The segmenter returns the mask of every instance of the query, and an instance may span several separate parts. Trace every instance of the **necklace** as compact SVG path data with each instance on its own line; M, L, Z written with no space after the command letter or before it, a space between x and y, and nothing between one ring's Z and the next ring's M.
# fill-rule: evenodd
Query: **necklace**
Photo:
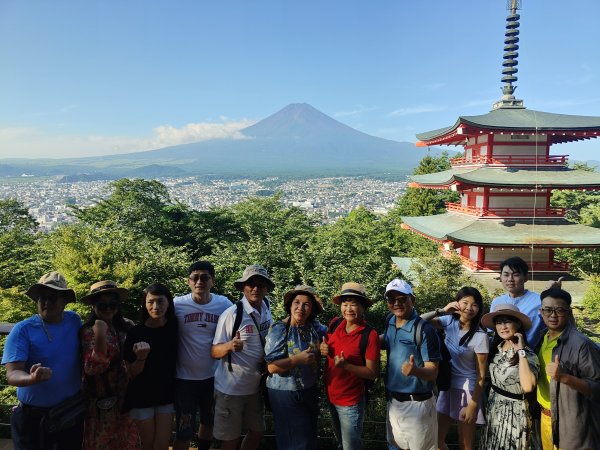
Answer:
M45 322L42 318L41 315L38 314L39 319L40 318L42 325L42 327L46 335L49 342L52 342L52 337L49 332L46 326Z

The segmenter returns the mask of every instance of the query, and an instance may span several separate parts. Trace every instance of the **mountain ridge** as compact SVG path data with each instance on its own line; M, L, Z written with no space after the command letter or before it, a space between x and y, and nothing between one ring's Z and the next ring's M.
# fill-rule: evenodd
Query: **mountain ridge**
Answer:
M80 173L109 172L116 176L138 176L142 173L148 173L160 178L161 171L168 172L170 177L178 167L185 175L222 174L260 174L271 175L299 171L358 175L376 172L408 172L416 166L425 154L415 150L415 144L390 140L366 134L334 119L306 103L293 103L256 123L239 131L246 139L215 139L126 154L47 161L43 161L38 165L27 164L27 173L45 172L54 174L62 168L66 171L65 176ZM0 164L0 175L7 171L13 174L22 166L11 159L11 164ZM438 149L431 149L436 155L442 152Z

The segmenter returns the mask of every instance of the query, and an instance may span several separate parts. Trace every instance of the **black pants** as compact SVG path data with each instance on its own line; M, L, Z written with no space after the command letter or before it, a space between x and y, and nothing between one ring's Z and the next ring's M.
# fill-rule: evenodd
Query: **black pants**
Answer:
M11 416L11 430L13 445L15 450L80 450L82 445L83 435L83 420L79 424L55 434L51 434L45 431L41 422L49 408L41 408L24 405L19 405L13 412Z

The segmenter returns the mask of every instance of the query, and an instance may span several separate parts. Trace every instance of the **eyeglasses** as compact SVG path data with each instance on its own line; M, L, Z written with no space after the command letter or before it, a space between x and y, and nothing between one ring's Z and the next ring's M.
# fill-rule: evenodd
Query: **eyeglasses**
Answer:
M112 301L110 302L100 302L95 304L95 306L99 311L103 311L114 310L118 309L119 304L120 303L116 301Z
M410 300L410 296L406 295L407 296L402 296L386 297L387 302L391 305L395 304L397 302L401 304L403 304Z
M203 274L199 275L193 275L189 276L189 280L195 284L196 283L199 281L205 283L211 279L212 278L210 275L206 274Z
M544 307L540 309L541 314L546 317L550 317L554 312L558 317L563 317L568 313L570 309L568 308L558 307L552 308L554 307Z

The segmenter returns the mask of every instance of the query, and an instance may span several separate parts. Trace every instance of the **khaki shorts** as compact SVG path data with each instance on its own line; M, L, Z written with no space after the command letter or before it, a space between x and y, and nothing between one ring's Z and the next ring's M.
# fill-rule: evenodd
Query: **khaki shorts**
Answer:
M260 393L245 395L229 395L222 393L215 389L214 393L215 399L215 408L213 434L216 439L226 441L237 439L241 436L242 432L248 430L259 432L265 432L264 409L264 404Z

